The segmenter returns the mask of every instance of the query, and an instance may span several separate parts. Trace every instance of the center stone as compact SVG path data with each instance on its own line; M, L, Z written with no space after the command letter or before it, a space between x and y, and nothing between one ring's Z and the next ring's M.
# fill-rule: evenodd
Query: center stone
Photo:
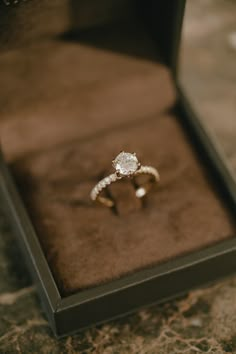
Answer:
M125 152L121 152L115 159L113 162L113 166L115 167L116 171L120 173L121 175L125 175L125 176L129 175L133 173L138 169L139 165L138 159L137 158L135 154Z

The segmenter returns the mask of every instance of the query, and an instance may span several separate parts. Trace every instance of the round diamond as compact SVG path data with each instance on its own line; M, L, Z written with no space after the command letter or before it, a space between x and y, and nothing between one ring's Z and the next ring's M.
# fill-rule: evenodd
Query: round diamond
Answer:
M135 154L125 152L121 152L115 159L113 163L113 165L118 173L125 176L133 174L138 168L139 167L139 163L137 158Z

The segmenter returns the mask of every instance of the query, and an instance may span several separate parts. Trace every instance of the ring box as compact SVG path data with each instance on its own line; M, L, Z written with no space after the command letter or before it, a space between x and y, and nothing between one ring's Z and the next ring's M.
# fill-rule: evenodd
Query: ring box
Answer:
M5 102L1 128L2 153L0 161L0 194L26 262L36 284L45 313L56 336L64 336L86 327L124 315L144 306L165 301L189 290L233 273L236 265L236 243L231 210L235 207L235 186L220 154L187 100L178 82L178 60L185 1L147 1L144 6L140 1L104 1L100 4L62 0L51 3L33 0L7 6L0 2L0 51L2 87L1 94ZM142 162L157 167L162 178L159 190L149 194L143 202L134 199L132 183L125 183L112 186L110 192L116 203L116 211L93 205L89 198L89 192L95 183L109 172L110 162L121 149L137 152Z

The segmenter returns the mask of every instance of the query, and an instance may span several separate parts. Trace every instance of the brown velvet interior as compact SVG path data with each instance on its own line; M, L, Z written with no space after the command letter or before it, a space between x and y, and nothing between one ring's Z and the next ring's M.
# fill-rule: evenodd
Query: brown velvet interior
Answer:
M0 56L1 95L5 100L2 108L0 125L3 149L11 165L17 182L49 264L61 293L65 295L115 279L138 270L200 249L233 236L235 228L217 194L213 189L200 162L196 156L176 117L168 112L175 100L174 87L168 70L156 57L154 45L139 27L128 28L123 26L92 32L76 40L49 40L20 50L7 52ZM143 202L134 198L134 188L131 181L118 183L109 189L117 205L117 211L93 204L89 198L89 193L94 184L103 176L110 172L111 160L123 149L129 151L135 151L142 162L158 167L161 177L160 187L149 194Z

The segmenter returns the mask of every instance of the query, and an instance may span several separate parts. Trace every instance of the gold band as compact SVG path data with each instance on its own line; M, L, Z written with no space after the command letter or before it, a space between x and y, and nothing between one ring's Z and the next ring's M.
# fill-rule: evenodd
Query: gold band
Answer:
M110 198L102 196L101 195L101 194L110 184L115 182L127 176L121 175L120 174L116 172L104 178L95 185L90 194L91 199L94 201L98 201L102 203L104 205L108 207L113 207L114 205L114 201ZM140 166L133 174L128 176L130 177L134 177L145 174L150 176L150 178L148 182L142 185L139 185L136 190L136 197L141 198L145 196L152 187L152 186L160 181L160 177L158 172L154 167L148 166Z

